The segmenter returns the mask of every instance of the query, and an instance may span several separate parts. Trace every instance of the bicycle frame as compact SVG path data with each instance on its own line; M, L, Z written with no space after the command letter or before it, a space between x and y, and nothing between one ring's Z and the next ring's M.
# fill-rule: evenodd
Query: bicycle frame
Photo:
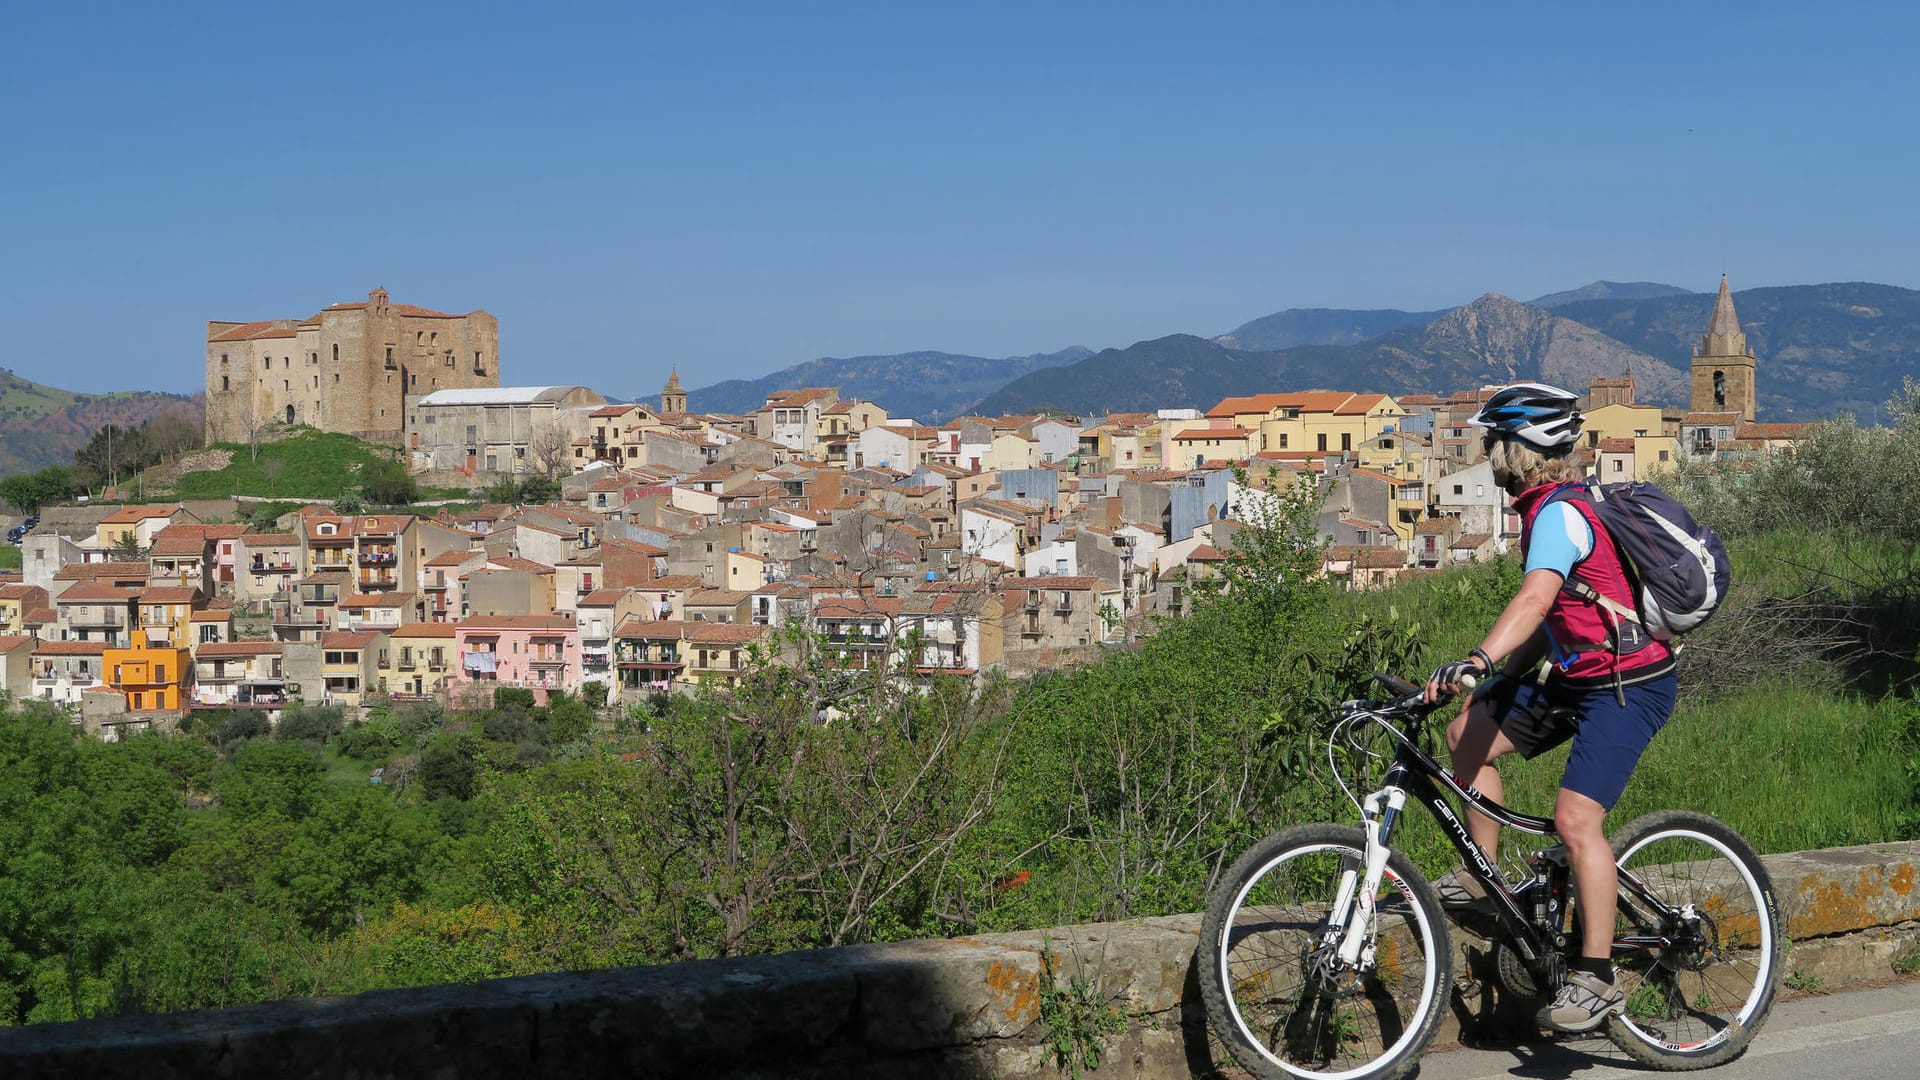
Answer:
M1504 826L1524 833L1558 839L1553 819L1517 812L1461 784L1456 776L1418 746L1413 736L1419 722L1416 718L1403 732L1382 721L1393 732L1396 750L1381 787L1361 800L1366 849L1363 884L1360 870L1344 873L1334 904L1331 925L1344 926L1339 951L1342 960L1350 965L1359 959L1395 826L1410 794L1441 824L1467 869L1492 896L1494 916L1526 961L1542 962L1565 945L1558 930L1536 924L1521 911L1519 899L1471 837L1462 813L1456 813L1448 794ZM1656 897L1635 875L1623 870L1618 873L1618 906L1626 912L1630 896L1644 905L1669 926L1681 913ZM1662 935L1623 935L1613 940L1614 955L1671 945L1671 939ZM1349 910L1357 896L1360 912Z

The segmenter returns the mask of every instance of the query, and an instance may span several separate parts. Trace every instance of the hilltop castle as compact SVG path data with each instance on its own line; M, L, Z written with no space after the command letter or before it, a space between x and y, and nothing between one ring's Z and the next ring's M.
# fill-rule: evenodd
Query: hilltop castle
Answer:
M457 315L391 301L385 288L375 288L364 303L337 303L304 320L282 319L241 323L209 320L207 330L205 430L207 441L243 441L269 424L300 424L396 446L402 444L405 397L440 390L499 386L498 319L482 310Z

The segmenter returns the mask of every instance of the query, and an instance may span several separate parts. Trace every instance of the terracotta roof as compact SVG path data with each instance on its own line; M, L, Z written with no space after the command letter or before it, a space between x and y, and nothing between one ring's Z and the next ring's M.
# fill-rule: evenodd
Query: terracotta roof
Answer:
M338 601L338 607L343 610L352 610L370 608L401 608L412 604L413 596L412 592L391 592L380 594L354 594L343 597Z
M684 624L686 628L685 639L696 643L713 644L743 644L753 642L769 635L772 628L762 625L735 623L692 622Z
M444 552L429 559L424 565L430 567L452 567L459 566L473 559L486 560L484 551L454 549Z
M1748 421L1740 423L1735 434L1738 439L1769 440L1796 439L1808 434L1820 425L1812 423L1763 423Z
M123 602L134 599L138 594L137 590L117 587L97 581L84 581L70 587L57 598L58 605L73 602Z
M181 505L140 505L123 507L101 519L100 524L130 524L161 517L169 517L184 510Z
M575 605L581 607L612 607L629 594L629 590L623 589L603 588L588 593L578 599Z
M255 334L271 328L272 321L258 321L244 323L215 332L210 332L207 341L212 342L221 342L246 340Z
M389 632L392 638L416 638L421 637L454 639L457 633L456 624L448 622L407 622Z
M1740 414L1736 412L1693 412L1685 415L1679 423L1686 425L1732 425L1740 422Z
M1188 561L1199 562L1207 562L1224 561L1227 556L1219 549L1210 544L1199 544L1188 555Z
M475 616L459 621L456 625L461 631L479 631L509 629L544 630L577 630L577 622L569 616L545 615L511 615L507 616Z
M1474 534L1463 534L1450 545L1450 549L1458 550L1463 549L1476 549L1486 544L1492 540L1492 536L1488 534L1472 533Z
M199 644L193 651L196 660L205 659L248 657L283 653L283 642L247 641L244 642L216 642Z
M234 611L230 608L201 608L193 611L190 616L190 622L215 622L230 621Z
M68 563L55 573L55 580L77 580L82 581L108 579L144 580L150 572L150 564L145 561L116 561L96 563Z
M815 605L814 614L816 618L887 618L899 616L902 605L901 598L875 596L856 598L836 597L824 598Z
M258 533L248 532L238 538L250 547L283 546L296 545L299 541L297 536L292 533Z
M996 587L1004 589L1018 589L1092 590L1102 588L1103 584L1100 578L1092 576L1052 576L1024 577L1006 576L999 579L994 583Z
M706 583L697 575L669 575L657 578L638 587L644 590L681 590L701 587Z
M506 558L490 559L484 569L519 571L538 573L551 573L555 569L551 566L527 559L518 557L504 557Z
M23 646L33 644L36 639L25 635L0 635L0 654L9 653Z
M0 600L37 600L44 604L47 599L46 591L38 586L27 585L19 582L11 582L0 586Z
M1403 568L1407 562L1407 555L1397 547L1338 545L1328 547L1325 558L1330 562L1347 561L1352 563L1358 568L1379 569Z
M64 656L99 656L109 647L105 641L42 641L34 649L35 655Z
M198 595L198 589L181 586L155 586L140 591L137 598L140 603L174 604L191 603Z
M1253 433L1249 429L1233 426L1214 428L1191 428L1174 436L1174 441L1196 441L1206 439L1224 439L1243 438Z
M174 531L170 528L162 531L155 536L149 551L150 556L174 558L188 556L201 556L206 553L209 541L202 537L181 535L168 535Z
M1598 445L1600 450L1612 453L1631 453L1634 448L1634 440L1630 437L1624 438L1602 438Z
M379 634L372 632L331 631L322 636L321 642L323 649L363 649L375 641Z
M22 616L23 623L29 625L48 625L57 622L58 617L56 609L49 607L41 607L25 611Z

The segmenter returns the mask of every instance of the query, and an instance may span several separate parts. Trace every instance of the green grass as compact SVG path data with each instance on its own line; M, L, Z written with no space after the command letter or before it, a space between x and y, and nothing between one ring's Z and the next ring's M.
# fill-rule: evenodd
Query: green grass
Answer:
M347 494L357 486L359 470L393 452L345 435L304 429L289 438L261 445L257 461L243 444L219 443L214 448L234 451L233 459L225 469L190 473L181 476L175 486L174 497L182 499L220 498L243 495L295 500L306 498L336 498ZM280 470L277 476L269 475L276 466Z
M11 544L0 544L0 569L22 569L22 553L20 548Z

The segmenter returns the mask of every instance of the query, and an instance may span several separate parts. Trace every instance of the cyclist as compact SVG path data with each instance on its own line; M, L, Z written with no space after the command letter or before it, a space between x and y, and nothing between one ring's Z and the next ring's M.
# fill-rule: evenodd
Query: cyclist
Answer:
M1428 700L1463 690L1464 677L1500 674L1473 694L1446 732L1458 780L1497 801L1505 794L1494 760L1516 751L1529 759L1570 739L1573 744L1553 812L1572 869L1578 911L1610 914L1616 907L1617 876L1603 825L1651 738L1666 723L1675 702L1676 680L1672 652L1631 619L1619 619L1575 592L1583 586L1633 611L1633 595L1620 554L1578 489L1584 474L1573 453L1582 422L1574 393L1525 381L1496 392L1468 422L1484 429L1483 444L1496 478L1521 516L1525 573L1519 590L1469 657L1440 666L1427 683ZM1567 981L1539 1017L1543 1026L1566 1032L1590 1031L1623 1005L1611 961L1612 917L1583 918L1578 957L1570 961ZM1485 898L1483 886L1462 868L1435 882L1443 902L1458 906ZM1497 821L1469 811L1469 829L1493 866L1499 830Z

